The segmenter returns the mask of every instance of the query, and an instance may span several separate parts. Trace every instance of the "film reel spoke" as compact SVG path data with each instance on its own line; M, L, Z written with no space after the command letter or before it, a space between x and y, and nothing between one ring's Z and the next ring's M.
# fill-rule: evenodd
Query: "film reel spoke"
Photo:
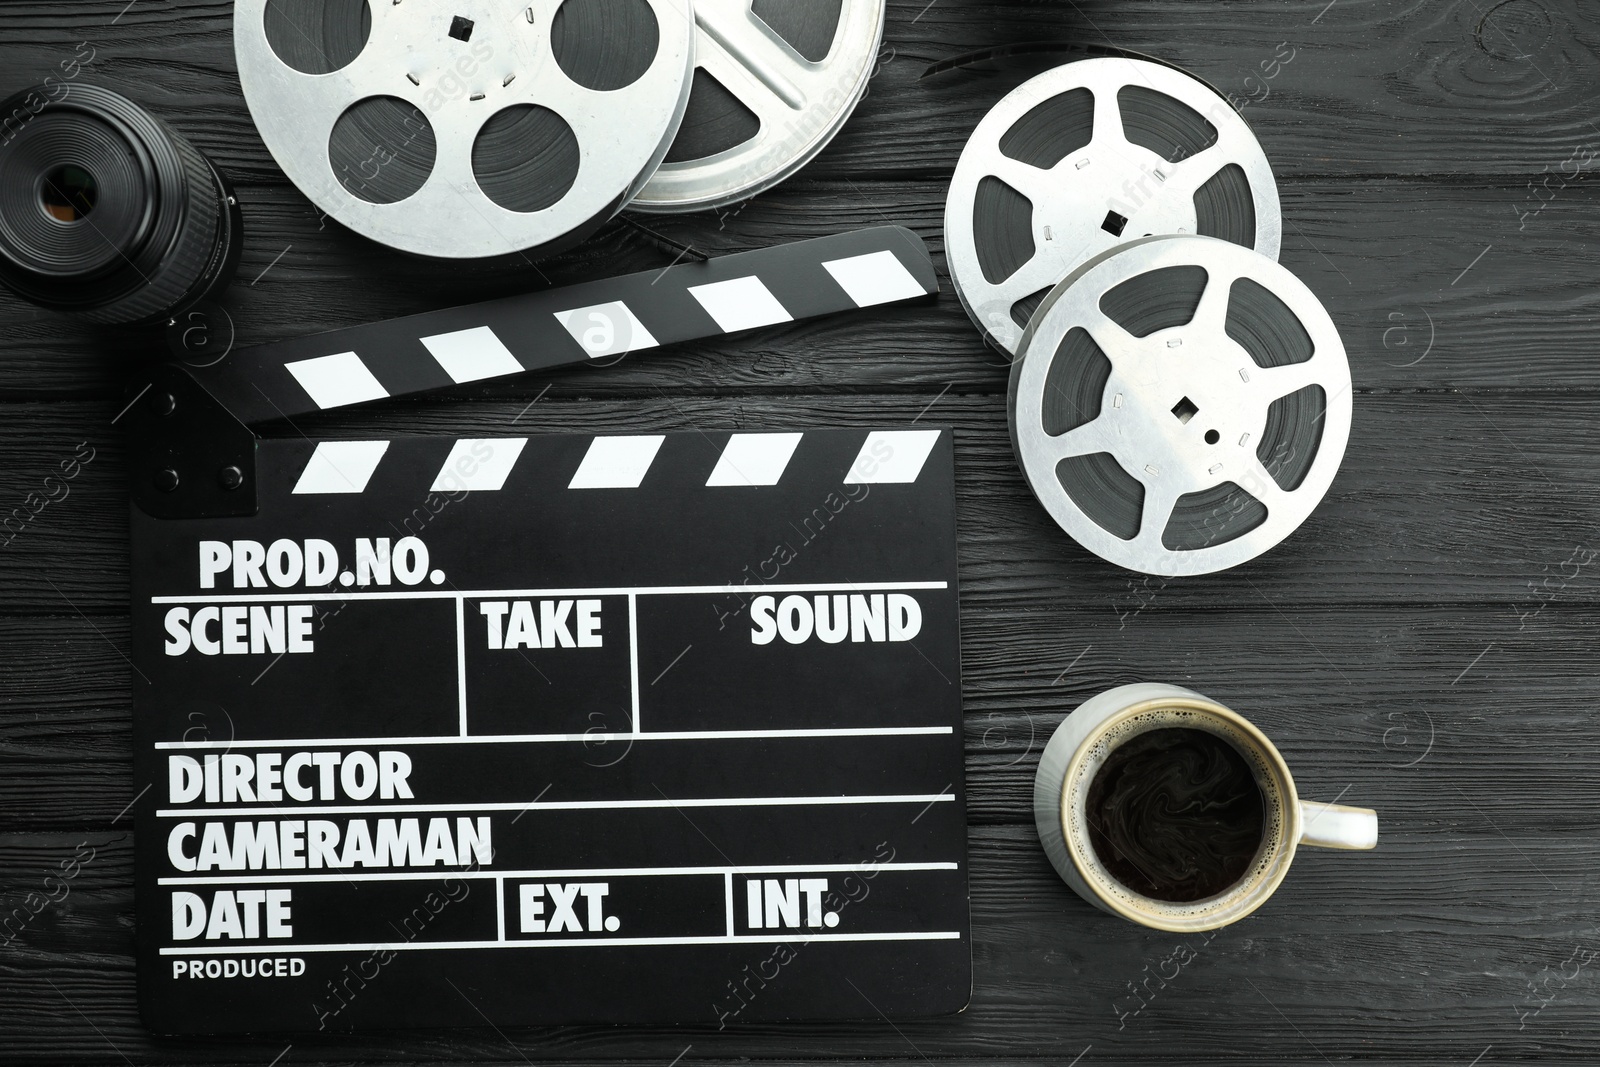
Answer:
M749 0L697 0L694 9L697 72L683 128L666 159L633 203L634 208L654 212L680 212L725 205L759 193L798 170L828 144L864 94L882 34L886 0L782 0L764 8Z
M1089 87L1093 97L1092 132L1088 146L1098 154L1107 153L1126 156L1134 146L1128 141L1117 96L1124 82L1118 80L1117 84L1096 83Z
M1235 160L1247 156L1252 150L1259 151L1248 131L1230 125L1220 128L1218 138L1213 144L1163 167L1164 177L1164 191L1167 195L1192 200L1203 186L1214 178Z
M695 19L698 30L696 63L752 113L761 129L780 129L806 106L808 77L788 53L775 47L751 27L738 32L746 23L724 24L725 16L697 5ZM746 12L749 22L755 17Z
M1325 369L1320 360L1315 357L1306 362L1264 369L1255 367L1244 368L1246 372L1254 381L1258 376L1267 402L1289 396L1309 387L1316 386L1330 392L1326 380Z
M1096 306L1082 309L1078 321L1078 326L1086 332L1111 365L1112 375L1108 383L1108 390L1116 386L1119 373L1136 372L1142 341Z
M768 93L795 110L805 107L814 89L816 65L808 63L761 20L747 4L737 13L713 3L695 5L695 22L720 48L725 54L739 62L751 77L765 87Z
M1051 197L1059 180L1052 170L1042 168L1001 155L989 170L989 175L1001 181L1027 199L1036 208Z
M1058 281L1055 260L1048 254L1036 251L1031 257L1006 278L998 283L981 280L966 297L974 318L986 326L991 335L998 337L1015 335L1020 337L1023 329L1015 323L1012 310L1019 302L1040 291L1049 289Z
M1283 489L1268 468L1257 457L1247 468L1244 478L1239 481L1240 486L1266 508L1269 515L1276 514L1279 509L1286 506L1291 493Z
M287 76L294 84L300 110L298 115L305 136L324 146L340 115L364 98L377 94L361 89L344 70L327 75L311 75L290 71ZM359 57L352 63L353 67L372 67L378 65L376 59L364 52L364 58ZM361 75L359 69L350 73Z
M1107 431L1107 427L1102 419L1096 419L1063 433L1055 435L1041 434L1038 453L1042 460L1053 464L1068 459L1099 452L1114 452L1118 443Z
M1146 477L1140 479L1144 487L1144 496L1140 512L1139 529L1133 541L1136 546L1145 551L1164 551L1162 538L1171 521L1174 510L1183 494L1177 486L1158 477Z
M1234 278L1226 273L1216 273L1208 270L1205 284L1194 312L1187 326L1186 331L1212 337L1224 337L1231 299L1231 289Z
M998 306L993 309L1003 314L1006 322L1011 323L1020 336L1021 328L1014 325L1010 312L1014 304L1043 289L1050 289L1060 280L1057 273L1057 260L1047 251L1035 251L1033 255L1011 275L997 285L985 286L991 302Z

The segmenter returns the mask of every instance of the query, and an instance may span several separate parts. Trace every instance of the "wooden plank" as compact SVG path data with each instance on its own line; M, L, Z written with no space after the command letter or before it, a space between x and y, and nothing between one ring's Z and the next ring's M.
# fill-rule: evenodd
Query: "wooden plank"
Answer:
M1595 190L1576 186L1524 223L1516 216L1526 191L1518 186L1399 181L1317 182L1286 185L1283 261L1323 299L1343 336L1358 389L1594 388L1600 385L1600 364L1591 358L1589 328L1600 310L1592 272L1600 240ZM581 280L660 267L678 254L618 222L574 253L521 269L406 260L319 217L308 201L284 185L243 188L248 234L245 258L224 302L230 322L209 332L198 322L179 330L209 361L229 330L240 346ZM504 397L693 394L741 389L818 392L841 390L1000 392L1006 387L1006 360L984 346L945 277L937 305L869 311L627 359L615 366L538 375L461 390L463 395ZM793 182L733 213L645 221L678 242L715 255L896 220L908 224L929 240L942 271L943 182L868 183ZM109 331L28 307L0 293L0 397L113 396L133 354L168 354L166 331Z
M1131 681L1166 681L1203 692L1251 717L1280 745L1305 795L1380 808L1386 824L1450 834L1507 834L1530 841L1587 827L1600 800L1600 779L1562 772L1569 754L1589 746L1594 727L1586 705L1600 643L1600 618L1593 604L1564 607L1558 601L1526 623L1475 608L1395 607L1383 612L1263 606L1203 613L1170 606L1159 590L1145 588L1118 605L1084 602L1034 609L967 609L963 616L963 662L969 818L975 825L1030 825L1033 777L1042 748L1066 713L1094 694ZM119 653L128 640L125 620L71 618L0 618L0 816L0 828L18 830L104 827L119 819L133 800L155 804L164 785L133 781L131 763L130 692L138 682ZM192 718L195 739L228 740L233 734L224 709L210 709ZM1557 792L1565 799L1555 806L1530 801Z
M1600 441L1591 431L1600 415L1600 399L1590 394L1382 394L1359 397L1351 445L1333 489L1310 520L1281 546L1240 569L1167 584L1163 596L1175 607L1211 608L1232 604L1391 604L1421 601L1494 604L1498 612L1529 611L1540 589L1565 599L1590 600L1599 591L1586 570L1552 592L1563 560L1592 548ZM502 435L535 432L588 432L625 425L642 432L666 429L796 428L820 425L871 426L917 419L956 426L958 504L964 605L1027 608L1072 601L1103 606L1127 600L1138 577L1095 560L1059 531L1030 495L1013 460L1000 397L932 393L918 395L659 398L619 401L439 403L398 404L336 421L298 423L301 432L369 436L416 434ZM107 428L117 409L109 404L0 405L0 523L15 508L31 514L30 493L59 492L49 480L88 436L96 454L59 502L39 509L33 522L0 551L0 580L9 592L0 614L116 613L124 609L125 521L118 445Z
M929 63L980 48L1044 40L1114 45L1154 54L1188 68L1240 100L1280 175L1504 175L1523 181L1545 163L1554 171L1576 146L1594 143L1592 116L1600 72L1594 12L1576 0L1533 0L1488 14L1477 4L1454 4L1443 10L1392 0L1345 0L1325 11L1326 0L1266 0L1198 5L1180 0L1144 0L1088 9L1034 0L993 0L982 4L893 0L878 71L868 96L837 142L807 170L813 177L947 176L971 130L996 99L1032 72L919 78ZM8 5L8 63L0 81L5 94L51 75L62 78L81 41L96 49L86 77L129 93L170 121L240 180L259 181L277 172L254 130L236 82L229 4L141 0L123 14L124 0L95 0L71 7L33 0ZM1460 129L1473 129L1472 149L1464 151Z
M506 1033L486 1030L331 1038L306 1035L248 1041L156 1041L136 1021L129 937L131 843L127 834L0 836L0 864L13 875L4 902L13 922L14 940L0 952L0 1001L7 1005L0 1059L17 1062L261 1063L282 1052L284 1063L509 1059L532 1053L556 1062L642 1060L666 1063L692 1045L694 1059L793 1058L1045 1057L1062 1065L1092 1045L1095 1057L1127 1063L1189 1061L1198 1047L1211 1057L1314 1061L1376 1053L1469 1062L1491 1044L1500 1058L1587 1053L1600 1012L1590 888L1600 847L1584 827L1546 835L1539 844L1541 883L1515 845L1500 837L1391 826L1378 850L1370 854L1304 853L1277 896L1252 918L1215 934L1180 937L1140 928L1094 911L1059 882L1027 827L978 827L970 832L976 989L968 1012L952 1018L882 1022L838 1023L716 1027L716 1016L677 1028L566 1027Z

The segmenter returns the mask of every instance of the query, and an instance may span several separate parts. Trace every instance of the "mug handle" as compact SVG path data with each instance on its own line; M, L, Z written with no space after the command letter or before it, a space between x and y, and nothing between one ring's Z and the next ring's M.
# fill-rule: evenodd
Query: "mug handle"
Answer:
M1378 816L1374 810L1357 807L1301 800L1300 805L1302 828L1300 843L1311 846L1350 850L1366 850L1376 848L1378 834Z

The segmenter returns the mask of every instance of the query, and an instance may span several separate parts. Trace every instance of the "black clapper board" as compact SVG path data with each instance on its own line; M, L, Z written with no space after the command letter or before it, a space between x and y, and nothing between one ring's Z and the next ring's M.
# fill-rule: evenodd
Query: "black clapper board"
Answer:
M137 776L156 796L139 807L136 851L140 1003L148 1026L162 1034L636 1021L704 1024L947 1013L964 1008L971 986L951 433L918 425L799 432L255 442L253 513L165 519L131 507Z

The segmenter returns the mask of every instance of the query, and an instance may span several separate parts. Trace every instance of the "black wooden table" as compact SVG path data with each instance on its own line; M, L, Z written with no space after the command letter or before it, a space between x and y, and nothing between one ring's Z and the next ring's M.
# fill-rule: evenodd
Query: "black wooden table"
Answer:
M0 923L0 1057L10 1062L247 1063L559 1059L573 1064L852 1059L946 1062L1397 1061L1450 1064L1593 1054L1600 1017L1600 938L1595 616L1600 610L1600 373L1596 273L1600 243L1600 4L1561 0L893 0L880 66L862 108L829 150L792 182L727 212L659 222L662 233L714 254L889 220L908 223L940 250L944 190L962 143L986 109L1025 73L918 78L928 63L978 47L1039 39L1115 44L1175 60L1240 99L1281 180L1284 261L1324 299L1345 337L1356 385L1355 421L1344 469L1313 519L1268 556L1220 576L1169 581L1123 573L1088 556L1050 523L1014 468L1004 420L1005 369L983 346L948 287L936 306L859 314L543 378L498 383L301 428L455 434L856 425L921 416L957 428L975 987L966 1014L928 1021L640 1029L477 1030L289 1040L154 1040L138 1024L132 956L131 809L152 799L131 773L124 454L112 422L129 368L164 353L162 336L90 329L0 298L0 513L27 519L0 550ZM1282 890L1257 916L1209 937L1176 938L1102 916L1074 896L1049 869L1031 825L1030 790L1040 746L1065 713L1096 691L1133 680L1166 680L1203 691L1255 718L1287 753L1305 795L1375 806L1384 819L1376 853L1305 853ZM401 257L327 223L272 163L250 123L233 68L230 5L220 0L7 0L0 4L0 95L37 81L69 60L169 119L236 179L249 239L228 303L239 345L661 264L672 252L617 222L572 254L518 272L441 266Z

